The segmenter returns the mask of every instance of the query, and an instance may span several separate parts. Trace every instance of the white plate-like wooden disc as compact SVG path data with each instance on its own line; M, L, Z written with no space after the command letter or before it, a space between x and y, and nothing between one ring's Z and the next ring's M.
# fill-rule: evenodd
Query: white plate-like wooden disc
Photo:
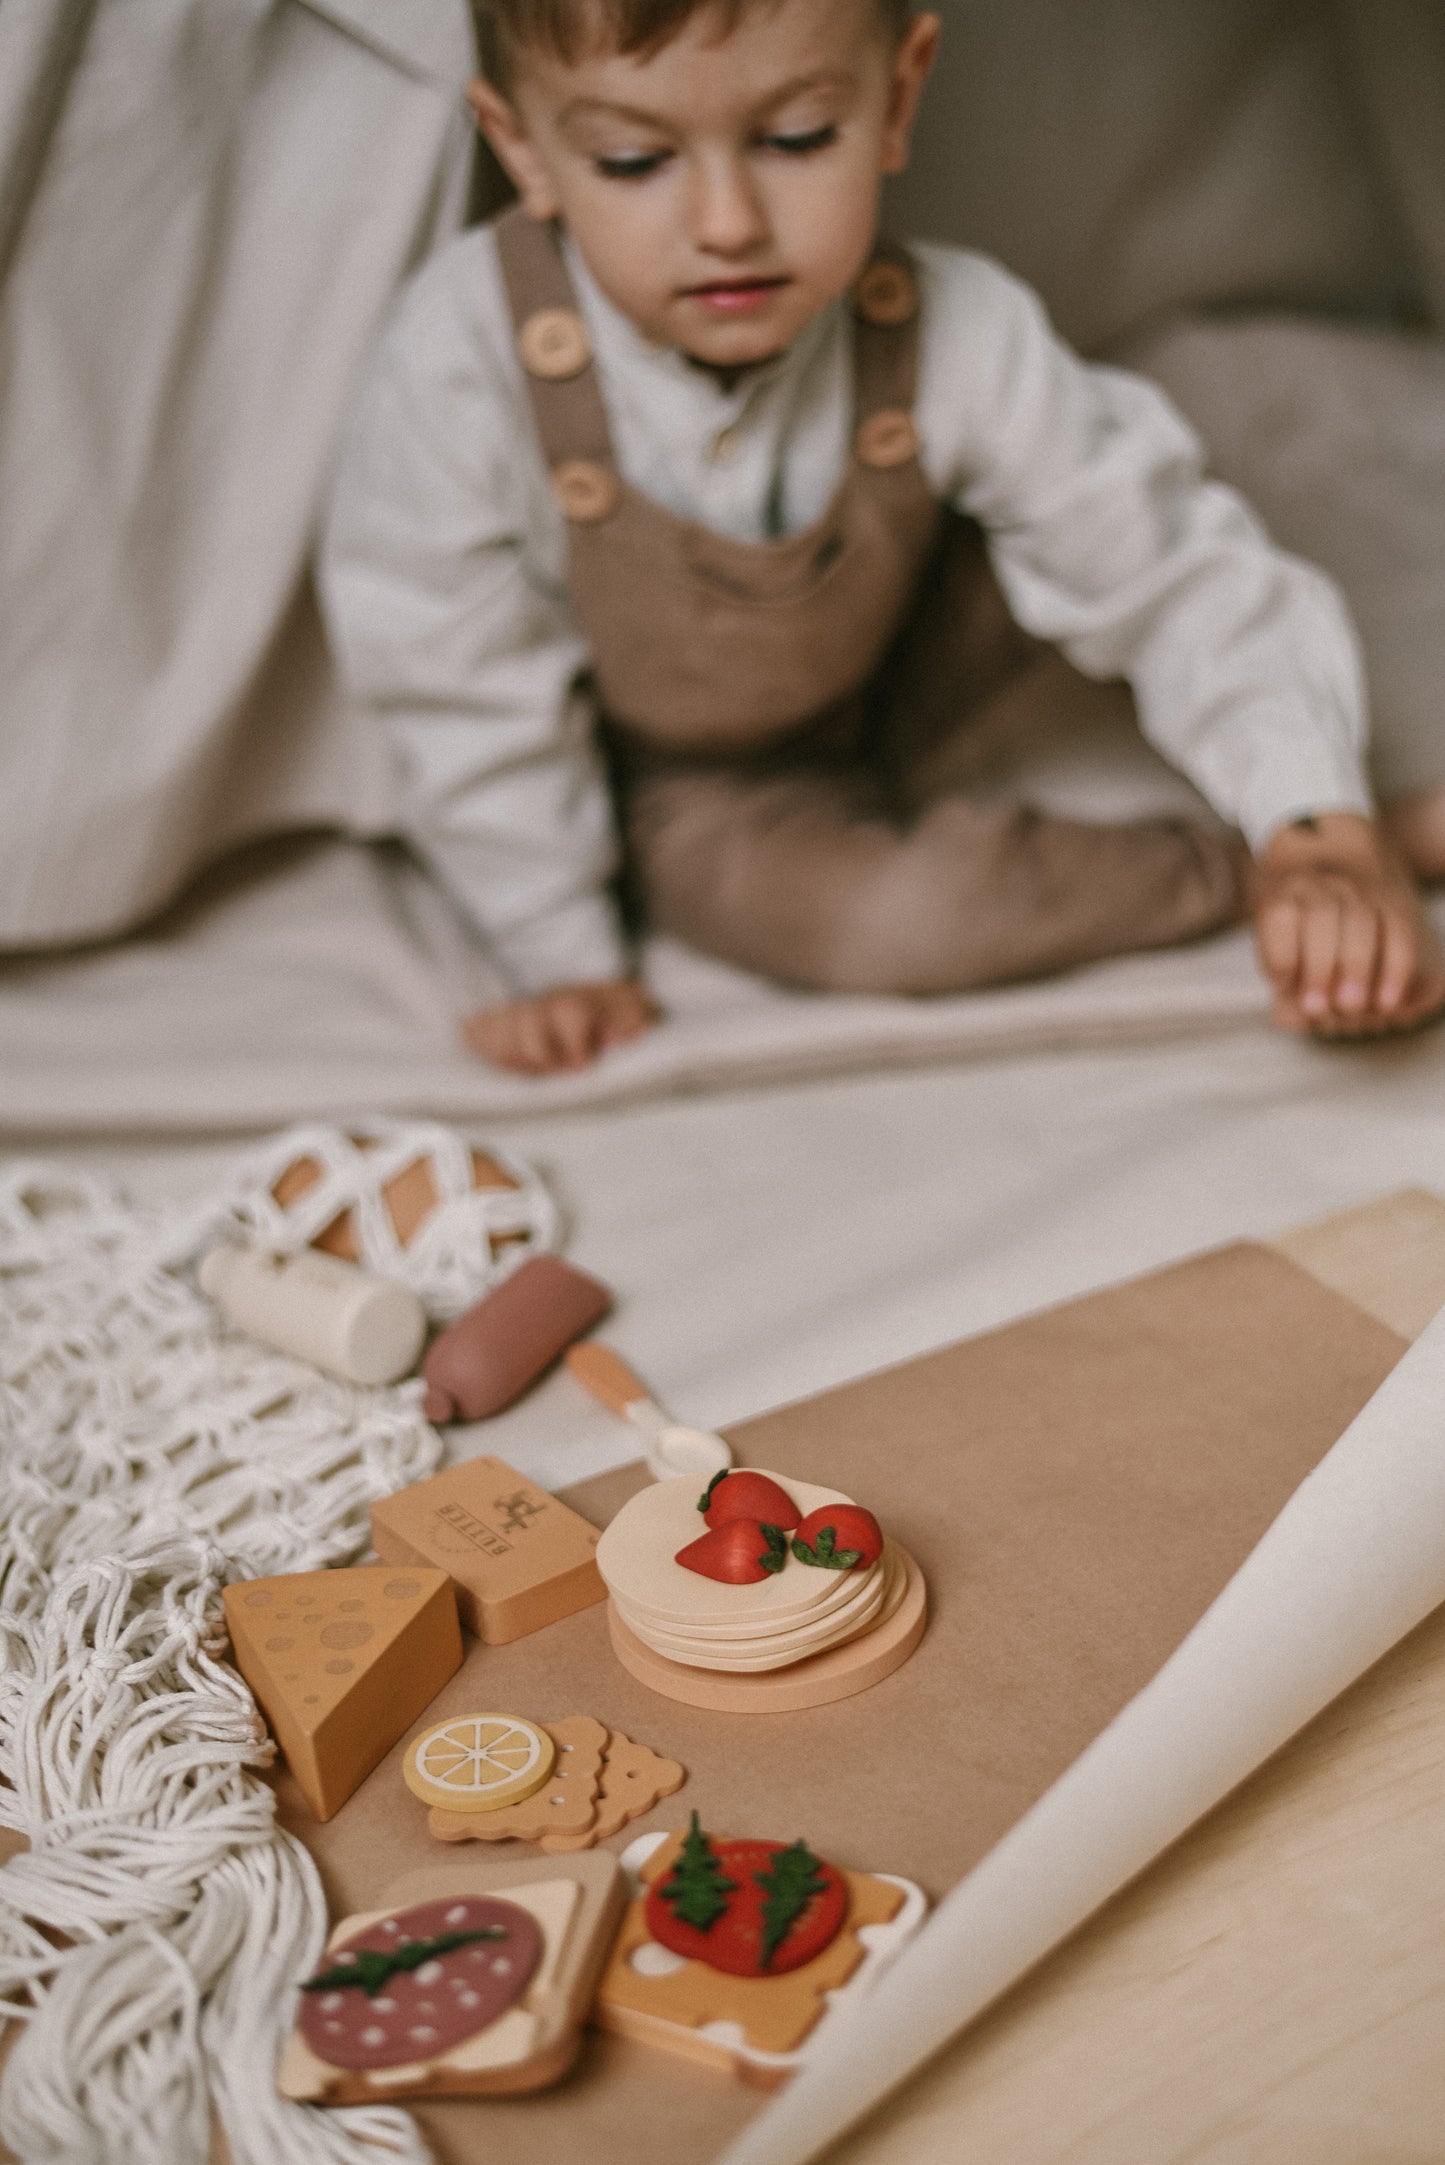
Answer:
M880 1624L843 1645L788 1666L757 1674L730 1674L669 1661L638 1640L609 1601L607 1618L614 1651L630 1674L656 1692L675 1701L722 1713L792 1713L852 1696L883 1680L907 1660L924 1633L928 1603L922 1575L906 1552L898 1550L906 1574L901 1599Z
M775 1624L826 1610L849 1600L855 1590L846 1583L852 1575L823 1570L790 1559L783 1570L756 1584L725 1585L675 1563L677 1552L709 1532L697 1507L699 1489L691 1476L655 1483L631 1498L601 1535L596 1552L597 1567L610 1590L634 1611L664 1629L687 1631L721 1625L724 1636L755 1637ZM844 1493L771 1474L805 1517L818 1507L852 1502Z
M819 1617L810 1615L788 1629L753 1638L721 1640L661 1631L614 1596L616 1610L639 1639L669 1659L692 1665L740 1672L783 1666L837 1645L877 1624L901 1590L903 1574L896 1550L890 1547L880 1565L870 1572L855 1599Z
M740 1638L760 1638L793 1633L802 1625L837 1616L843 1609L855 1607L871 1592L881 1574L881 1562L846 1573L824 1570L789 1560L786 1571L807 1571L824 1582L819 1597L804 1610L760 1617L755 1607L739 1602L725 1622L696 1623L638 1603L612 1591L620 1607L652 1628L683 1636L697 1643L731 1644Z

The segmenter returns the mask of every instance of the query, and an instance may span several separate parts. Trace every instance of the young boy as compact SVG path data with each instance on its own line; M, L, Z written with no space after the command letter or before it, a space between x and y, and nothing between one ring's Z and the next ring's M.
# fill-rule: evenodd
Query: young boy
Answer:
M329 617L351 685L387 718L412 796L412 839L491 941L519 996L466 1024L471 1045L496 1064L534 1073L579 1064L647 1027L654 1009L631 971L612 895L616 797L633 891L650 921L745 965L813 986L922 992L958 989L1205 933L1250 909L1281 1025L1337 1035L1412 1026L1445 1002L1445 966L1408 876L1371 816L1356 651L1342 608L1322 576L1274 551L1238 498L1200 475L1196 444L1162 396L1138 379L1084 366L1055 341L1034 297L985 258L929 245L906 254L876 240L880 181L901 168L940 26L898 0L484 0L475 116L518 188L521 208L443 250L412 286L383 345L353 426L322 561ZM1145 732L1251 846L1187 819L1082 826L969 795L982 713L1004 712L1017 676L1067 701L1082 681L1035 642L1049 640L1092 679L1128 679Z

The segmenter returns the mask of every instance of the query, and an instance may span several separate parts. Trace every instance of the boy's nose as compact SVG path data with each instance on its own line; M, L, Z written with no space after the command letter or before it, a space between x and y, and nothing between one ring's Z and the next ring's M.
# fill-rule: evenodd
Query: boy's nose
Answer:
M694 170L693 195L693 240L702 251L733 258L754 250L767 238L768 225L764 203L745 159L733 156L700 160Z

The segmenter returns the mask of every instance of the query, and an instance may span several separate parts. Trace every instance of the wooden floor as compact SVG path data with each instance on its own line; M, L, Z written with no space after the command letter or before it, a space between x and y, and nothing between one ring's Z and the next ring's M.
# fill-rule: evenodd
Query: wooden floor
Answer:
M1440 1611L877 2116L829 2154L829 2165L1212 2165L1439 2165L1445 2158L1445 1610ZM1414 1336L1445 1299L1445 1202L1413 1191L1280 1238L1279 1249L1405 1335Z

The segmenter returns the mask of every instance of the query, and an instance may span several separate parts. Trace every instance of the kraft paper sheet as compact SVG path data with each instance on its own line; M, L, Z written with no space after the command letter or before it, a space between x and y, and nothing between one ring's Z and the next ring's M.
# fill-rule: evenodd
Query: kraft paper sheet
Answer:
M681 1762L690 1781L629 1833L676 1823L696 1803L719 1832L803 1833L824 1855L915 1876L942 1906L911 1954L871 1999L845 2049L761 2111L743 2087L641 2047L590 2037L577 2072L544 2099L423 2106L418 2114L440 2160L469 2165L485 2156L528 2156L529 2165L586 2155L590 2165L800 2165L973 2015L1322 1706L1445 1592L1445 1533L1407 1584L1398 1571L1383 1595L1371 1576L1396 1551L1383 1496L1372 1497L1377 1531L1353 1550L1354 1577L1314 1562L1316 1499L1360 1460L1363 1413L1405 1350L1394 1333L1281 1257L1239 1245L1081 1300L765 1417L732 1432L741 1457L807 1478L832 1481L870 1502L918 1558L931 1584L933 1621L919 1653L894 1680L844 1705L786 1719L708 1716L649 1695L610 1656L600 1609L505 1648L475 1648L427 1719L486 1704L546 1717L588 1711ZM433 1854L423 1817L398 1780L400 1745L337 1818L319 1829L280 1779L287 1824L310 1843L337 1912L364 1907L386 1879ZM567 1499L600 1523L642 1477L631 1469L581 1485ZM1348 1489L1323 1518L1338 1542L1369 1527ZM1293 1559L1301 1512L1310 1562ZM1410 1463L1429 1465L1428 1426ZM1297 1628L1290 1621L1296 1597L1312 1606Z
M803 2165L879 2101L1225 1797L1428 1616L1445 1598L1445 1315L1442 1310L1301 1487L1216 1601L1156 1677L950 1896L872 1996L864 2020L835 2034L804 2075L723 2154L721 2165Z

